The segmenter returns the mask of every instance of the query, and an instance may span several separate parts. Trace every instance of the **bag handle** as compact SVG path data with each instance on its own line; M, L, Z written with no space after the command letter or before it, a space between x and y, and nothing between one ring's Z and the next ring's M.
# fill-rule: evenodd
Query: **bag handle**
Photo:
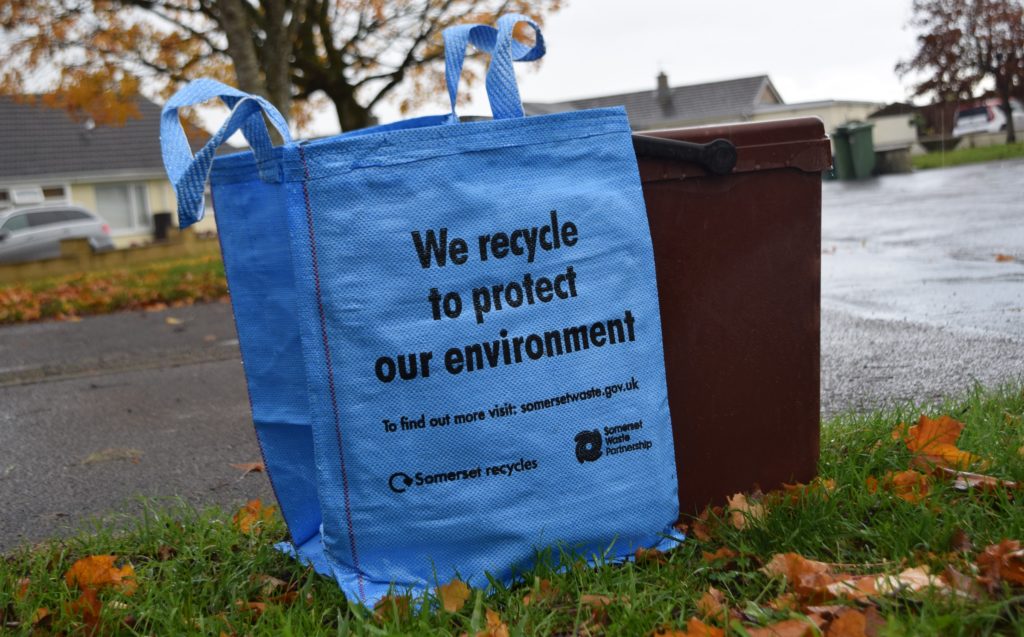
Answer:
M499 17L497 39L486 78L488 94L492 107L492 113L495 119L520 118L524 116L523 109L513 66L513 61L533 61L541 58L545 52L545 46L541 30L535 21L527 16L519 14L510 14ZM513 38L514 29L520 23L527 23L534 29L535 43L533 47L527 47ZM519 54L525 49L525 53Z
M260 178L267 183L276 183L281 181L280 169L274 159L274 149L263 117L264 113L287 144L291 139L286 121L272 104L264 98L246 93L217 81L203 78L190 82L180 89L168 100L161 113L161 140L163 161L169 178L175 190L178 204L179 227L185 228L202 219L205 187L217 148L240 128L254 154ZM200 150L193 156L178 113L179 108L202 103L218 97L231 109L230 116Z
M459 25L447 28L443 33L445 49L445 73L451 108L450 122L457 122L456 107L456 98L467 47L470 43L479 50L489 53L492 57L486 80L488 96L494 118L522 117L523 113L511 61L533 61L541 58L546 50L540 29L530 18L517 14L510 14L499 19L497 29L487 25ZM536 42L532 47L512 39L512 31L518 22L527 22L535 28ZM499 66L501 77L491 77L498 56L507 59L507 70L503 61ZM503 35L502 28L507 29L507 37Z

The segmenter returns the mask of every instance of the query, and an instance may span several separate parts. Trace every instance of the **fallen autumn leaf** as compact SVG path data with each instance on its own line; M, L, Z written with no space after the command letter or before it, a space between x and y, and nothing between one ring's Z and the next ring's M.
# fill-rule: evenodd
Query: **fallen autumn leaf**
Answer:
M991 592L995 592L1003 581L1019 585L1024 585L1024 552L1019 541L1015 540L1004 539L1000 543L987 546L977 559L977 564L980 571L979 581Z
M116 555L92 555L78 560L72 565L65 575L65 581L68 587L77 587L82 590L96 590L107 588L120 590L130 595L134 592L137 586L135 580L134 569L130 563L119 568L114 565L117 559Z
M765 513L764 506L758 502L751 503L745 495L741 493L737 493L727 499L730 518L730 524L735 528L741 530L747 528L748 524L753 521L757 521L763 518Z
M265 472L265 467L264 463L260 461L255 462L243 463L236 463L230 464L230 466L243 472L243 475L254 472Z
M453 579L450 583L438 586L436 591L444 609L450 613L456 613L463 607L470 596L470 589L465 583L458 579Z
M235 527L244 533L248 533L254 531L258 533L262 528L262 523L268 522L273 519L274 511L276 507L272 505L264 506L260 499L255 499L248 502L236 512L232 519Z

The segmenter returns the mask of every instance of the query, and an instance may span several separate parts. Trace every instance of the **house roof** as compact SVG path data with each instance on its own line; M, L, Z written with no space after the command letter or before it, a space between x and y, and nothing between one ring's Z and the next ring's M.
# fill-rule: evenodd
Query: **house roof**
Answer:
M21 102L11 97L0 97L0 179L5 181L21 177L68 177L122 172L163 174L159 135L160 106L140 97L137 105L140 118L127 120L124 126L90 126L85 122L73 120L64 110L47 107L37 100Z
M552 103L524 103L526 114L535 115L620 105L625 106L632 127L639 130L656 128L671 123L716 119L745 118L753 113L766 88L779 103L782 99L766 74L749 77L667 88L666 100L660 100L657 87L650 90Z
M898 115L906 115L916 113L918 108L912 104L906 103L894 102L868 115L869 118L875 118Z
M866 107L876 109L882 104L877 102L854 100L830 100L821 100L795 103L779 104L767 104L758 106L754 111L758 114L793 111L823 109L834 107Z

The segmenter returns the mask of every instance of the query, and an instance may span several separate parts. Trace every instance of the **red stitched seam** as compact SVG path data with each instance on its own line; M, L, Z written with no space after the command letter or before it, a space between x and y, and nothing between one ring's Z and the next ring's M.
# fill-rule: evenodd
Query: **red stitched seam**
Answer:
M303 189L306 211L306 217L309 234L310 249L319 316L333 415L334 428L339 450L339 457L342 479L345 513L353 565L356 571L361 600L366 598L363 575L360 568L353 525L348 482L343 450L342 438L332 364L319 273L315 236L308 185L310 174L303 147L298 148L304 172Z

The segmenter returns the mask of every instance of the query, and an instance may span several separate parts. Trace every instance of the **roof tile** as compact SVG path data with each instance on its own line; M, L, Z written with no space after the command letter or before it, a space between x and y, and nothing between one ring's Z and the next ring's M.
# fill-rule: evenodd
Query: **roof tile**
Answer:
M771 85L767 75L749 77L669 88L670 101L663 105L658 98L657 91L652 90L550 103L527 103L523 105L527 114L534 115L621 105L625 107L632 127L638 130L646 130L677 122L747 117L752 114L765 85Z

